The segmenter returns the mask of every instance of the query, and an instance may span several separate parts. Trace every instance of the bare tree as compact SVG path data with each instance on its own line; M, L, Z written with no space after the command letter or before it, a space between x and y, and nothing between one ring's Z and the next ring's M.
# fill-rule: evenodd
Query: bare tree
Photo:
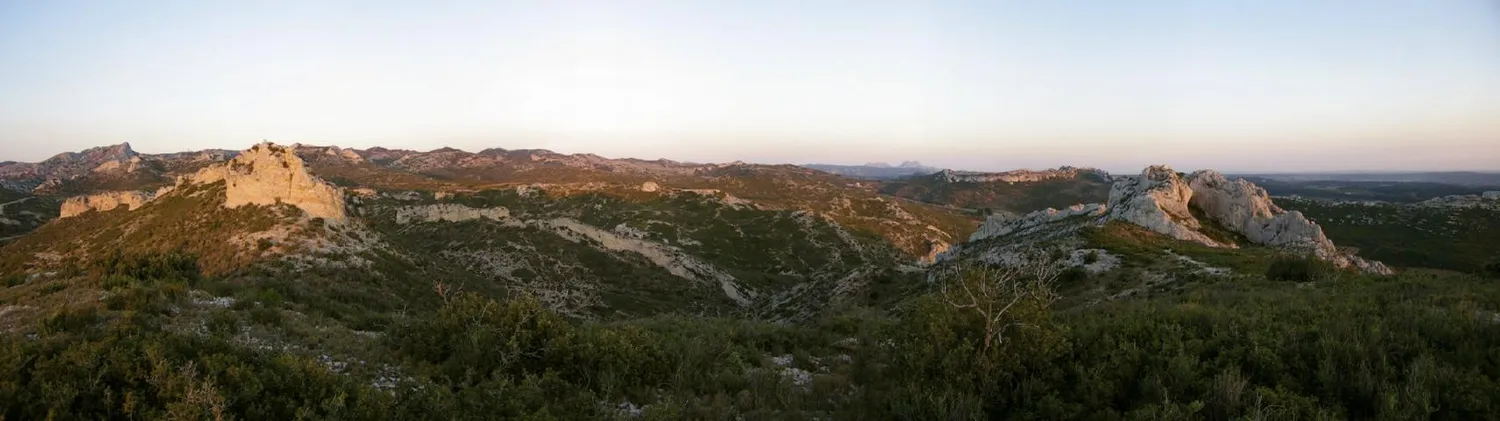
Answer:
M1059 298L1053 287L1059 273L1058 266L1054 261L1038 257L1029 259L1024 263L1010 264L1003 266L977 265L956 267L956 272L940 287L945 300L951 306L958 309L970 309L982 318L985 326L983 350L987 352L992 347L1003 342L1006 331L1013 327L1037 327L1033 324L1005 317L1019 304L1032 301L1048 307Z

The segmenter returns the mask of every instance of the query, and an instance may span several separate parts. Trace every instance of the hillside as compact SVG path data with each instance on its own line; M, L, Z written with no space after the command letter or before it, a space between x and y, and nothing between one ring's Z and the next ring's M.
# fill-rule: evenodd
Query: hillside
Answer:
M858 181L802 167L623 160L537 151L423 152L262 144L173 177L172 183L64 198L45 194L7 206L51 204L40 227L0 245L0 413L5 418L488 419L1485 419L1499 412L1500 366L1487 352L1500 345L1500 294L1494 276L1411 269L1396 272L1349 249L1331 224L1253 184L1208 171L1185 174L1154 166L1137 175L1081 180L1079 176L948 173L944 183L977 185L1102 184L1100 200L1012 216L997 212L979 223L950 208L877 195ZM1470 198L1451 198L1430 204L1469 204Z
M1047 208L1061 208L1075 204L1100 202L1107 196L1112 179L1108 173L1099 170L1064 167L1057 169L1039 171L1021 170L999 173L986 173L943 171L929 175L913 177L885 182L880 188L881 193L923 202L970 209L1012 212L1020 214Z

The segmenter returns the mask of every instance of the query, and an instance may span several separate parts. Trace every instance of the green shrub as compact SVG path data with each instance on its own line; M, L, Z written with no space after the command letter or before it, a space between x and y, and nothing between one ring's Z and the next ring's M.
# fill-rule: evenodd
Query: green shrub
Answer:
M1281 255L1272 261L1265 275L1267 279L1279 281L1300 282L1310 282L1324 279L1334 274L1337 270L1331 263L1309 256Z

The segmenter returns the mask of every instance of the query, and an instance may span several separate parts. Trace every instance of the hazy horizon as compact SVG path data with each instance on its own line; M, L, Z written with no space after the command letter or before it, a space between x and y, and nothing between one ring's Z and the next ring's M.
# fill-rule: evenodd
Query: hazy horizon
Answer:
M987 171L1074 165L1124 172L1154 164L1237 172L1498 171L1500 163L1500 4L1484 0L1279 2L1186 1L1108 2L688 2L684 1L438 2L406 5L369 2L258 2L249 4L75 1L0 3L0 154L0 161L36 162L62 152L125 142L145 153L244 148L258 141L425 150L540 149L611 157L706 162L862 164L914 160L935 167Z

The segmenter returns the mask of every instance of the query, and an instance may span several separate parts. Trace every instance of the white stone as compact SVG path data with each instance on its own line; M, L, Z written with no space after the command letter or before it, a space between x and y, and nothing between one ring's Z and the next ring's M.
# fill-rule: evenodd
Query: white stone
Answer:
M640 188L641 192L656 192L661 188L657 183L648 181L642 184Z

